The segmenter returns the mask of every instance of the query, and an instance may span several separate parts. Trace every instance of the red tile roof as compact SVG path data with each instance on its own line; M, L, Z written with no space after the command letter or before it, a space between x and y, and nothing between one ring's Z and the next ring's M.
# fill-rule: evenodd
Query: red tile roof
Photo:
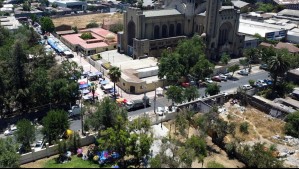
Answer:
M71 44L74 45L79 45L86 49L90 49L100 47L107 47L109 46L108 42L105 41L105 37L109 34L111 34L115 35L115 38L113 43L116 43L117 41L117 35L107 30L100 28L91 28L93 29L88 29L80 30L80 33L76 34L65 35L61 37L63 38ZM81 38L80 37L82 33L84 33L85 32L91 32L91 33L94 38L95 39L91 39L85 40Z

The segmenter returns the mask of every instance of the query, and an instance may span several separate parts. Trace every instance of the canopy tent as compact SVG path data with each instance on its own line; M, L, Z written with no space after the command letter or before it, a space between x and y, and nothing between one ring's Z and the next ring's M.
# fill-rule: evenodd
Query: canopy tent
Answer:
M101 85L105 85L109 83L109 80L104 80L100 82Z
M159 95L163 95L163 89L160 87L159 86L156 90L156 94Z
M87 84L87 82L85 81L78 81L78 82L80 85Z
M87 89L85 89L80 92L85 95L86 94L90 93L91 92Z
M119 98L115 100L117 101L116 102L120 104L121 103L126 103L127 101L127 99L123 98Z
M92 97L93 96L92 92L88 92L90 93L88 95ZM94 94L95 97L100 95L96 92Z
M112 89L109 90L110 93L117 93L117 89L112 88Z

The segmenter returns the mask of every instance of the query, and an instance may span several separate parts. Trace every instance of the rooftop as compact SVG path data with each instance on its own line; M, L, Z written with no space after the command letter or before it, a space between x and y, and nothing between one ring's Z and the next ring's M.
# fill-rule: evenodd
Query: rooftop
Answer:
M107 30L100 28L93 28L91 29L85 29L80 31L80 33L67 35L62 36L65 40L74 45L79 45L84 48L87 49L91 49L99 47L104 47L109 46L109 44L106 40L105 42L105 37L109 34L113 34L114 36L115 37L113 42L117 43L117 36L111 32ZM85 40L80 37L84 32L89 32L92 34L93 38L94 39L91 39Z
M259 39L253 36L250 36L246 35L245 37L245 41L255 40Z
M21 23L14 17L13 16L5 17L2 16L0 20L0 25L5 27L6 28L11 30L18 29L21 25Z
M238 8L242 8L249 4L249 3L239 0L232 0L234 1L230 1L234 4L234 6Z
M283 10L279 12L278 11L278 15L281 15L295 17L299 17L299 14L298 10L295 10L285 9Z
M298 4L299 2L299 0L273 0L278 4L283 5L294 4Z
M153 10L143 11L143 13L145 16L146 17L153 17L168 16L177 15L181 15L181 14L178 10L174 9L164 9L162 10Z
M298 48L292 44L290 43L286 43L280 42L275 46L271 44L263 42L259 45L263 46L268 47L272 46L276 48L277 49L286 49L291 53L299 53L299 48Z

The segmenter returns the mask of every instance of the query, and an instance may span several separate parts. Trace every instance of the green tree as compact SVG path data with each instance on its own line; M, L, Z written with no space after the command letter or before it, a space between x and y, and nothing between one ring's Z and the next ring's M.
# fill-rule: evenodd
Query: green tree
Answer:
M228 66L228 71L231 72L232 72L232 78L234 74L237 70L239 70L240 69L239 65L233 65L229 67Z
M51 18L49 17L42 17L40 20L41 30L44 32L42 33L48 32L52 33L55 29L54 23L53 22Z
M193 149L195 150L195 155L198 157L202 156L206 157L207 155L207 146L205 140L199 137L200 136L194 136L194 134L191 138L187 139L187 141L185 143L186 148Z
M225 55L224 53L221 57L221 60L220 60L222 64L227 65L228 63L231 59L229 55L225 53Z
M278 77L283 77L285 73L289 70L290 65L288 61L283 58L283 56L279 55L275 55L277 56L273 56L269 62L269 70L272 77L274 79L273 84L273 90L276 91L276 89L277 81Z
M34 25L36 21L37 23L38 19L36 15L37 14L30 14L31 24Z
M150 167L153 168L162 168L162 162L161 158L159 154L158 153L155 157L150 159Z
M188 101L189 103L192 99L193 100L199 97L199 93L196 87L194 86L193 86L186 88L184 91L184 99L185 97Z
M274 156L273 155L273 151L265 147L265 144L259 143L257 143L250 147L246 145L238 150L241 154L241 160L250 168L282 168L283 166L283 161L282 161Z
M194 149L190 149L183 147L181 147L178 151L179 155L178 155L179 157L180 167L185 168L190 168L192 167L192 163L195 158L195 151Z
M176 103L182 103L184 100L184 96L183 89L181 87L175 86L170 86L170 87L166 92L167 98L172 100L173 104Z
M122 31L123 31L123 26L124 28L123 24L119 23L116 24L112 25L111 25L109 29L109 31L116 33Z
M158 69L158 75L159 79L163 79L165 77L167 81L171 84L176 84L182 75L180 70L184 68L180 65L178 58L180 56L176 53L172 53L170 54L165 51L162 54L158 64L159 71ZM174 65L176 66L173 66Z
M45 135L49 144L53 144L52 140L53 141L54 141L58 140L60 136L64 134L64 132L68 129L70 125L68 120L68 116L66 112L62 110L53 110L49 112L48 112L47 116L44 117L42 121L43 125L42 133Z
M100 101L100 102L97 106L96 111L87 116L87 118L89 121L90 127L96 130L98 130L102 127L106 128L113 127L116 123L117 118L116 120L117 115L120 115L124 117L122 118L127 118L127 112L123 109L118 106L115 102L108 97L105 97L104 99Z
M297 112L289 114L287 116L285 120L286 121L285 128L285 133L292 136L297 137L299 138L299 111L297 111Z
M190 71L192 76L193 76L198 80L202 80L206 77L207 77L214 73L213 72L215 66L207 59L203 56L200 56L200 58L198 62L192 67Z
M29 1L25 1L23 4L23 11L30 11L31 9L31 3Z
M0 167L3 168L19 168L20 164L19 163L20 156L17 152L16 154L17 146L11 137L9 137L4 139L2 137L0 140Z
M99 26L99 24L94 21L90 22L90 23L86 25L86 28L98 28Z
M30 144L34 142L32 141L35 141L35 128L33 124L28 120L26 119L21 119L23 120L18 121L16 125L18 130L15 132L16 140L20 143L21 143L25 151L26 152L30 152L31 150Z
M211 83L213 84L208 84L206 89L205 92L207 94L212 95L210 96L218 94L220 91L220 86L216 83Z
M114 92L113 90L114 96L115 101L116 99L116 83L120 81L119 80L121 77L121 70L117 67L112 66L109 70L108 76L109 75L111 80L114 84Z

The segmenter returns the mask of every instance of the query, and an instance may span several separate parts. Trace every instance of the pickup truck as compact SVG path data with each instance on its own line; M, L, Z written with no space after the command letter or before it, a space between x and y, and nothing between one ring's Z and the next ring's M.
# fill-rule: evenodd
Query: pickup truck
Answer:
M73 117L79 115L80 115L81 111L81 107L78 105L74 105L74 107L73 105L69 111L68 109L68 117Z

